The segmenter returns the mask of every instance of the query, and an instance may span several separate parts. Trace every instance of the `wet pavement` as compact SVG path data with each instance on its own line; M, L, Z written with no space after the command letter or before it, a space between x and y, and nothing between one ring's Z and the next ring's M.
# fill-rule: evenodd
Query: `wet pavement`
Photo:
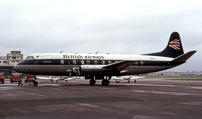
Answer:
M58 118L71 118L92 119L96 118L101 119L149 119L177 119L181 118L186 119L193 118L197 119L202 117L202 81L177 81L158 79L137 79L137 83L124 81L120 83L116 83L113 81L107 86L101 86L101 81L97 81L95 86L90 86L87 80L78 79L67 82L63 81L58 81L58 83L52 83L46 80L38 80L39 86L35 87L28 83L19 86L15 83L10 84L9 79L6 79L5 84L0 84L0 118L5 119L19 119L28 118L32 119L41 118L47 118L51 119Z

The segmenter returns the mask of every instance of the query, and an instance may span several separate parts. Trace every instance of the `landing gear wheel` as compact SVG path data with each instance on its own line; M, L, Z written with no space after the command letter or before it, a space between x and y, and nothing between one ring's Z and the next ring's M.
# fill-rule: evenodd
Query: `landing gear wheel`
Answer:
M129 79L127 83L130 83L130 81Z
M102 81L102 85L104 86L108 86L110 82L111 81L109 81L105 79L103 80Z
M95 85L96 81L93 79L92 79L89 81L90 85Z
M18 84L19 86L23 86L23 85L20 81Z
M33 81L33 86L38 86L38 82L37 81Z
M136 80L133 81L136 83Z

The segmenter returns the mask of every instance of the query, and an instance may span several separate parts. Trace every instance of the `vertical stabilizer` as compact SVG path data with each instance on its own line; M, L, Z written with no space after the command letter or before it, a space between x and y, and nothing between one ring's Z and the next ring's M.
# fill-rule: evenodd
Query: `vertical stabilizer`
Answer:
M183 49L182 44L179 33L177 32L173 32L171 35L168 43L167 46L163 51L155 53L145 54L146 55L160 56L169 57L175 58L183 54L184 54L184 53Z

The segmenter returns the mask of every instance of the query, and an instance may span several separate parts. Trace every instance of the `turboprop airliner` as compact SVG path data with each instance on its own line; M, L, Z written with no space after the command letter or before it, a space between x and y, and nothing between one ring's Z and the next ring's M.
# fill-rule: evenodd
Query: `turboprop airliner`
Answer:
M173 32L170 37L169 41L166 47L163 51L155 53L151 53L139 55L115 54L101 54L67 53L37 53L31 54L23 61L17 64L14 68L14 70L21 73L32 74L36 75L67 76L71 78L71 76L85 76L85 79L90 79L90 85L95 85L97 79L102 79L101 85L108 85L112 76L117 76L136 75L154 72L160 71L172 68L180 65L186 62L196 51L191 51L187 53L184 53L181 40L179 35L177 32Z
M136 82L136 79L145 78L145 76L112 76L111 79L116 80L116 83L120 83L120 81L127 80L127 81L129 84L131 80L135 80L133 81Z

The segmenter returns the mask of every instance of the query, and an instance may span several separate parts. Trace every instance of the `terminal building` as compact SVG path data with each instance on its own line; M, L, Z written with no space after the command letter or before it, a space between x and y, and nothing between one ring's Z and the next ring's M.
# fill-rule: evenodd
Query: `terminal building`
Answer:
M9 76L14 72L15 72L13 69L14 66L20 62L23 61L23 54L21 54L21 51L11 51L11 53L8 53L7 56L0 56L0 72L3 72L4 74L4 76Z

